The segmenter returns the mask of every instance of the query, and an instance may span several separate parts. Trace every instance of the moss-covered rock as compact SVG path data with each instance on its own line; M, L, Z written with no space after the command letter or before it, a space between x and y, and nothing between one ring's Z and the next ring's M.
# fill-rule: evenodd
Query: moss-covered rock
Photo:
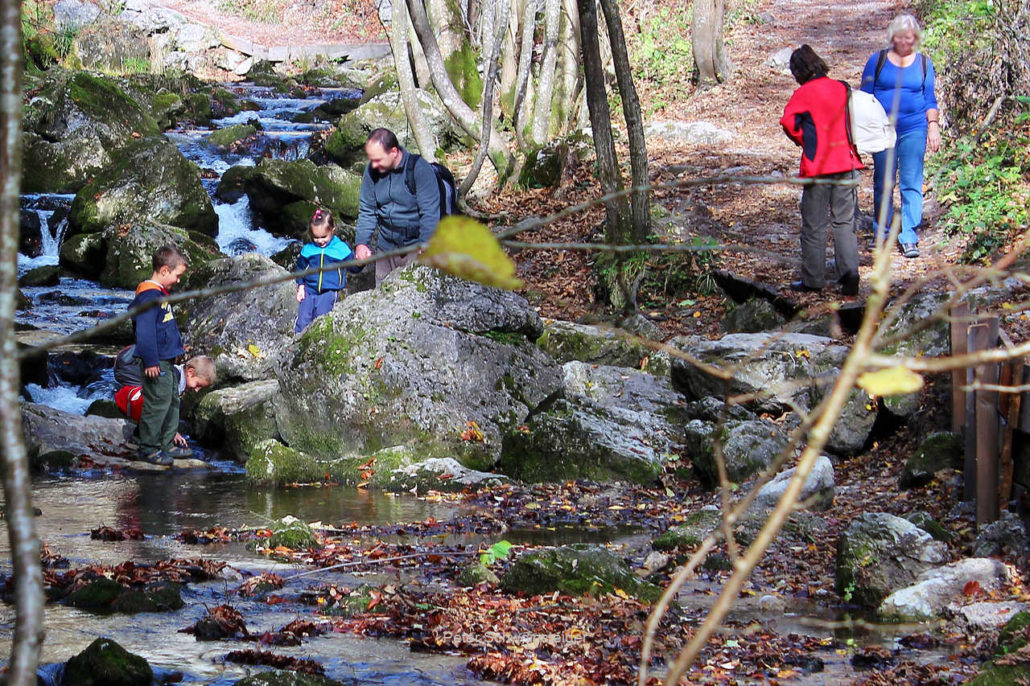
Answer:
M209 144L223 148L228 147L234 143L245 139L257 132L258 127L251 124L236 124L216 130L209 135L207 140Z
M118 156L115 162L96 175L76 196L71 208L70 223L78 232L89 233L102 231L109 227L131 222L155 222L213 235L217 232L218 220L209 197L200 180L198 168L186 159L174 144L159 138L148 138L128 147Z
M345 686L342 682L318 675L289 671L272 670L268 672L250 676L236 682L233 686Z
M719 483L715 444L720 443L727 477L732 482L740 483L768 467L787 445L788 440L777 424L765 419L742 420L728 420L720 427L717 423L696 419L687 423L685 427L685 443L693 464L694 473L705 486L711 488Z
M47 286L55 286L59 284L60 268L55 265L44 265L30 270L18 278L18 286L24 288Z
M386 93L399 91L399 84L396 71L391 69L383 71L368 80L367 86L363 89L360 104L363 104L377 97Z
M129 652L113 640L98 637L84 650L66 662L60 686L151 686L153 682L153 670L144 658Z
M175 126L180 116L186 113L187 107L182 97L180 97L177 93L166 92L156 93L151 102L151 112L160 129L166 130Z
M921 511L907 513L904 518L912 523L922 530L930 534L935 540L948 543L955 537L939 523L929 514Z
M536 340L536 344L562 364L573 361L641 369L657 376L667 375L669 371L669 358L667 353L656 351L643 342L634 340L631 333L617 328L586 325L556 320L545 320L543 334Z
M509 482L508 478L502 475L468 469L451 457L445 458L432 458L390 471L385 487L390 491L425 493L429 490L459 492L501 485Z
M172 226L156 223L132 223L126 230L119 227L112 227L104 231L102 239L107 248L100 280L104 285L133 289L152 274L152 258L155 251L163 245L174 245L183 252L191 269L198 269L207 262L219 258L220 254L215 243L201 234L187 232ZM205 242L199 244L198 239Z
M481 583L485 583L491 586L496 586L500 581L496 574L490 569L478 561L464 567L456 578L456 582L459 586L468 587L479 585Z
M239 165L232 167L224 172L216 189L215 196L224 202L229 203L234 203L245 194L245 184L248 178L254 173L255 167L251 165Z
M111 605L126 589L120 584L112 579L99 578L70 593L65 599L65 603L71 606L91 610L104 610L109 609Z
M69 451L59 449L42 452L34 455L30 455L29 464L30 469L34 471L41 471L45 472L68 469L75 465L77 459L77 455Z
M263 485L276 485L294 483L319 483L328 476L335 479L341 467L336 461L319 461L297 450L284 445L277 440L269 439L259 443L254 447L246 465L247 480L253 483Z
M278 438L278 432L275 420L274 399L280 389L276 380L265 380L219 389L206 394L192 414L196 437L206 443L221 445L230 457L244 463L250 456L255 446L264 440Z
M128 614L135 614L143 612L166 612L180 609L185 606L181 596L181 584L169 582L156 582L142 589L127 589L115 599L110 606L113 611Z
M85 72L69 72L53 69L24 109L24 168L22 192L75 192L96 174L109 165L122 149L135 142L136 137L156 135L160 131L156 122L143 106L120 89L113 79Z
M85 413L86 416L98 416L116 419L121 419L125 417L124 413L119 409L117 405L113 400L105 399L97 399L90 404Z
M703 540L720 526L722 521L722 515L718 509L702 509L687 516L683 523L676 525L652 540L652 547L656 550L671 550L679 548L689 549L696 548Z
M1022 686L1030 677L1030 666L1024 664L1016 665L1001 665L989 664L983 668L979 674L971 680L964 682L964 686Z
M899 486L904 489L917 488L930 483L938 471L948 468L961 469L964 463L965 445L961 435L949 432L940 432L929 435L908 459L899 477Z
M309 160L288 161L284 160L263 159L244 182L244 188L249 198L252 209L261 216L265 226L271 231L292 237L298 234L297 225L284 225L281 216L284 206L301 201L306 201L331 210L337 217L356 218L361 177L335 165L317 166Z
M99 72L122 74L151 71L151 55L146 32L132 24L108 15L85 27L75 35L73 43L74 52L81 63L82 68Z
M267 546L271 548L283 547L298 550L320 547L314 532L308 524L291 516L287 516L273 524L271 537L267 541Z
M729 333L755 333L764 331L777 330L785 324L787 320L767 298L753 297L742 303L731 303L723 320L723 329Z
M345 166L362 159L364 143L372 130L379 127L385 127L395 132L402 147L414 153L422 153L408 125L405 109L399 92L391 91L366 101L356 109L342 116L337 124L337 130L326 143L326 150L335 161ZM416 95L427 124L441 146L446 150L453 149L466 140L456 129L446 109L435 95L418 88Z
M528 553L519 558L505 574L501 581L501 589L513 593L521 592L530 595L559 591L573 595L599 595L620 590L635 596L646 602L654 602L663 593L661 588L640 580L630 569L626 563L602 546L586 544L576 544L541 552Z
M88 278L97 279L103 270L106 252L106 245L101 234L79 234L69 238L62 243L59 252L59 264L63 268Z
M1019 650L1030 642L1030 611L1022 611L1013 616L1004 626L999 633L996 652L999 655L1011 654Z

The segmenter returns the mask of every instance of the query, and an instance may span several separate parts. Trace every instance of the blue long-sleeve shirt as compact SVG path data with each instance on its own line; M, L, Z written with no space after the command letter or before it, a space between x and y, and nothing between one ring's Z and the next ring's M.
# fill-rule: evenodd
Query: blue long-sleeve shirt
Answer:
M862 77L861 90L873 94L881 104L895 125L898 135L927 128L926 112L931 109L938 109L934 88L935 71L932 62L929 58L918 55L911 65L903 68L896 66L889 59L885 60L878 78L875 73L879 53L874 53L866 63ZM926 59L927 72L924 82L922 60Z
M398 168L380 175L366 165L359 196L359 214L356 224L356 245L368 245L375 230L379 229L379 244L381 248L391 249L428 241L436 229L440 216L440 191L435 173L429 163L420 157L415 157L402 148L402 162ZM414 161L414 176L415 194L410 193L406 183L405 168Z
M335 234L323 248L313 243L305 243L298 258L296 271L304 271L318 267L324 267L344 262L351 258L352 252L349 246ZM296 280L298 284L303 284L318 293L334 290L343 290L346 286L346 278L345 271L341 266L336 269L328 270L314 274L310 274ZM360 271L360 267L349 269L353 271Z
M182 341L170 304L166 303L151 308L133 317L136 347L136 356L142 358L145 367L157 366L159 362L173 359L184 353ZM150 281L145 281L137 288L135 297L129 306L129 310L148 302L164 297L169 294L159 285Z

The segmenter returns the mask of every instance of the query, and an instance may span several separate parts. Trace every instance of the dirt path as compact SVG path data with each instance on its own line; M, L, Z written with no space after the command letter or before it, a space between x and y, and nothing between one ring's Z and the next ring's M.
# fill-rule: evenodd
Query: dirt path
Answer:
M867 56L884 46L887 25L904 3L887 0L842 3L834 0L769 0L758 9L765 23L737 25L728 36L730 57L737 64L732 81L697 94L672 112L673 117L689 121L708 120L734 133L734 141L724 149L692 148L666 152L661 158L669 164L699 166L705 173L732 169L740 175L797 174L799 151L783 134L778 123L785 104L797 85L791 76L765 65L768 58L781 49L809 43L830 65L830 76L858 85ZM727 256L722 265L727 269L781 288L797 277L800 223L799 210L800 190L792 186L713 188L704 200L716 218L732 229L727 238L760 252ZM931 223L930 228L921 235L922 258L908 261L898 256L892 268L899 288L917 278L955 261L957 250L941 242ZM863 281L861 297L868 293L867 277L871 266L870 229L860 230L859 243ZM872 214L872 161L864 160L870 168L863 172L859 201L860 212ZM821 295L800 296L806 302L840 300L832 288ZM932 202L927 205L927 214L931 219L935 210ZM832 258L832 245L828 247L827 260Z

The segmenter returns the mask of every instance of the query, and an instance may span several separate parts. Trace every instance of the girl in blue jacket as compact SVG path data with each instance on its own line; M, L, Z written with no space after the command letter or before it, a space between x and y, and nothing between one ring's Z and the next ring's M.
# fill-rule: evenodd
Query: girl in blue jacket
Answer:
M340 298L340 294L347 284L343 266L298 278L296 298L300 305L294 333L300 333L317 317L329 312ZM296 271L304 271L315 268L325 268L352 259L352 252L348 245L335 235L335 223L331 212L320 209L314 213L309 223L308 240L303 246L297 264ZM351 271L361 271L359 267Z

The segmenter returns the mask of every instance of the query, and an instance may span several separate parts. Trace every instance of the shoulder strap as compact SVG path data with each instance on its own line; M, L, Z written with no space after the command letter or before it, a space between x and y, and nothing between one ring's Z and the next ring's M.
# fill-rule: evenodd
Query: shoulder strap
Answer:
M853 149L855 146L855 142L853 136L851 116L851 108L852 88L848 82L842 80L838 81L844 86L846 92L845 113L845 126L849 144Z
M874 86L878 81L880 74L885 65L887 58L887 50L880 50L877 54L877 59L874 76Z
M407 157L411 158L405 161L405 182L409 192L413 195L417 195L416 191L415 174L415 166L420 156L412 153L407 153Z
M918 56L921 63L922 71L922 87L925 91L925 84L927 76L928 68L928 59L925 54L919 53Z

